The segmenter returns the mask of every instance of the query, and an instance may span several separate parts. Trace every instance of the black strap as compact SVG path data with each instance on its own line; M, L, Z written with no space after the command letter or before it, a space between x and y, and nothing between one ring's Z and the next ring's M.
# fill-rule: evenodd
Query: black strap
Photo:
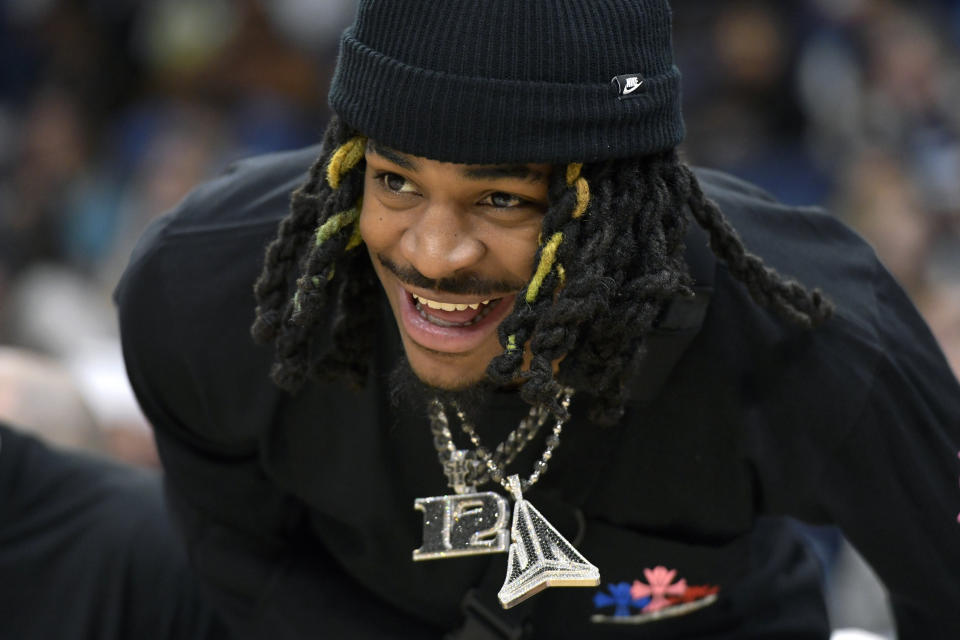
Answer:
M695 295L691 298L676 298L667 305L658 319L654 328L645 338L646 352L640 365L634 384L631 399L642 404L648 403L658 396L678 361L698 334L705 318L714 289L716 259L708 244L707 234L694 222L690 222L685 239L686 247L685 258L694 281L693 290Z
M464 615L464 623L462 627L446 636L446 640L524 640L532 635L532 626L529 619L537 603L536 597L520 603L509 609L503 609L496 595L503 583L507 563L502 555L493 556L480 582L467 592L461 603L461 609ZM581 496L566 496L562 498L554 492L531 489L529 496L546 519L568 540L577 547L584 534L585 520L578 507Z
M445 636L445 640L523 640L529 636L531 628L527 620L529 614L528 606L523 603L505 611L495 599L491 599L489 595L497 593L504 569L496 563L492 563L479 586L468 591L461 604L461 609L464 615L464 623L461 628ZM496 582L492 585L487 583L492 576Z
M445 636L445 640L524 640L532 635L532 626L529 619L537 602L536 598L522 602L509 609L503 609L496 596L503 583L506 566L504 556L494 556L480 582L467 592L461 603L461 609L464 615L464 622L461 628ZM585 533L585 519L578 506L582 496L566 496L562 498L552 491L541 491L531 490L531 499L535 501L538 509L551 524L576 547Z

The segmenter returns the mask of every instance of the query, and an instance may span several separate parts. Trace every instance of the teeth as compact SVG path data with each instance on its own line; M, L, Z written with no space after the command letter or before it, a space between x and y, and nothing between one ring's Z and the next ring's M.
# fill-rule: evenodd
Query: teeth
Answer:
M485 300L478 303L467 304L465 303L452 303L436 301L421 297L414 294L413 296L420 304L432 309L447 311L462 311L469 308L475 310L479 309L483 305L488 304L490 300Z
M500 299L490 299L489 304L481 303L475 303L478 308L483 304L485 305L476 316L467 322L459 323L448 322L432 315L427 314L423 304L418 304L417 309L421 317L433 324L444 327L468 327L476 324L485 318L495 306L499 303ZM425 299L414 296L418 302L426 302Z

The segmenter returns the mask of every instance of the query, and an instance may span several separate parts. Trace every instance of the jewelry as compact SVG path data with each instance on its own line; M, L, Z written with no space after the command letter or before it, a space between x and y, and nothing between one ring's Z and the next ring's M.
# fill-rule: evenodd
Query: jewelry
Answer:
M497 596L505 609L514 606L548 587L561 586L597 586L600 582L599 570L587 560L527 501L522 498L521 483L517 475L510 475L509 482L515 501L511 531L512 541L509 548L507 573L503 584Z
M413 560L417 561L469 555L506 552L509 544L509 504L504 497L494 491L476 492L476 486L490 481L503 482L499 464L507 466L530 440L534 438L550 413L545 409L536 406L491 454L479 442L479 438L459 407L455 406L456 415L460 419L462 428L478 448L474 451L457 450L453 442L446 413L442 403L435 398L430 404L428 413L438 457L449 484L456 494L415 499L414 509L423 512L423 544L413 551ZM544 454L548 460L560 440L555 433L547 444L549 450ZM545 464L538 468L538 474L545 470ZM569 403L569 392L564 401Z
M539 431L550 412L545 407L535 407L492 453L483 446L475 429L458 406L453 405L462 428L474 446L474 450L456 450L445 411L438 399L430 404L430 418L435 447L449 485L457 494L416 499L414 508L424 512L423 546L413 551L413 560L421 560L507 551L506 517L508 505L503 497L492 491L477 493L475 487L489 481L498 483L511 493L515 501L510 537L507 575L498 596L503 608L509 608L550 586L595 586L599 584L599 570L585 559L522 495L546 472L548 463L560 441L564 419L557 419L543 451L528 479L522 481L516 473L505 479L504 469ZM564 409L568 409L573 389L562 389L560 402Z
M525 447L528 442L534 439L550 414L544 406L532 407L529 414L520 423L496 448L493 454L480 444L478 435L460 407L454 403L453 408L463 431L470 439L476 449L472 451L464 451L459 454L453 442L446 413L440 400L434 399L428 407L428 415L440 464L444 469L451 487L458 493L462 493L461 488L480 486L491 480L496 483L502 483L503 477L501 470L506 468ZM559 442L559 431L548 437L546 444L551 453L545 453L547 461ZM564 397L561 401L565 409L569 404L572 390L563 390ZM546 470L545 461L533 481ZM454 463L454 456L460 456ZM455 464L456 470L450 465Z

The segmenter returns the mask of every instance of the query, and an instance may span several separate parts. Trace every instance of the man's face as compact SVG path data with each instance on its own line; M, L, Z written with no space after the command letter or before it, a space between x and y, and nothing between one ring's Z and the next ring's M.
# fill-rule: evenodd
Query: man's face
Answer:
M490 360L502 351L497 336L497 327L513 308L517 292L529 281L547 199L549 165L468 165L443 163L394 151L368 142L366 156L366 169L360 229L375 269L393 310L409 363L419 379L432 386L448 389L462 389L483 379Z

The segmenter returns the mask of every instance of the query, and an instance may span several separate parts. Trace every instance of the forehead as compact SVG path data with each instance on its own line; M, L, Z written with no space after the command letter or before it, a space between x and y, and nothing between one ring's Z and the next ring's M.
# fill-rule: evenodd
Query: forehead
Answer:
M461 164L441 162L404 153L368 139L366 148L368 152L372 153L406 170L417 173L432 165L443 165L456 171L463 177L470 180L487 180L510 179L527 181L537 183L546 182L551 170L551 165L531 163L491 164Z

